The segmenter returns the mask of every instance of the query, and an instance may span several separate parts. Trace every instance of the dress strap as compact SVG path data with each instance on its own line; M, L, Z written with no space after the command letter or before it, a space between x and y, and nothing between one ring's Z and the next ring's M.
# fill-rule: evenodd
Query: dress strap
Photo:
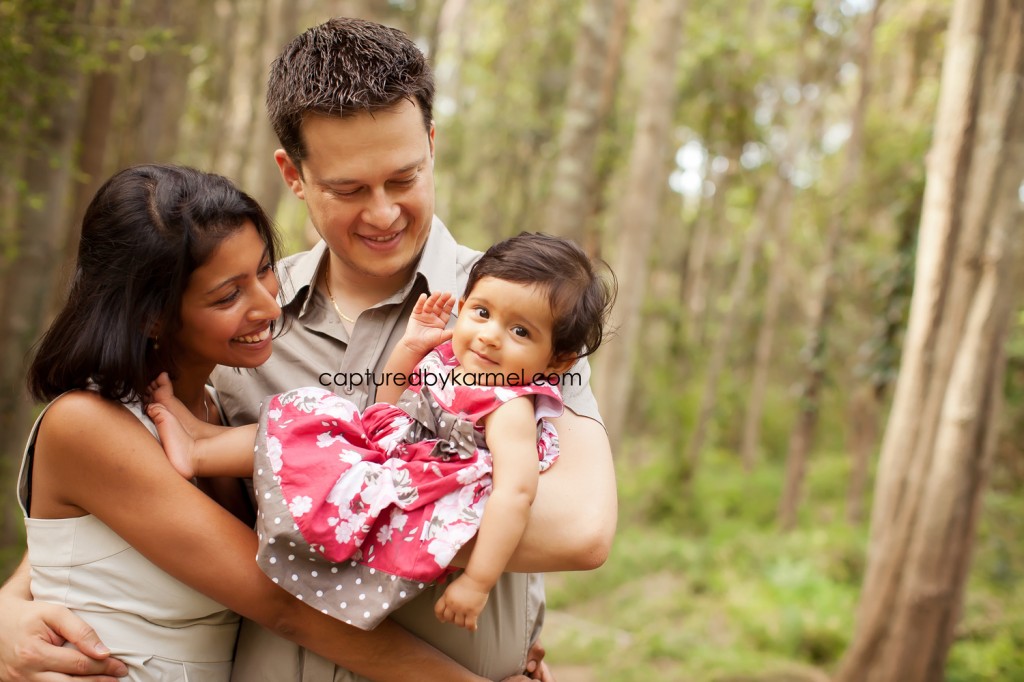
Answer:
M31 505L31 482L34 448L39 427L44 416L55 401L51 401L42 410L34 422L27 439L19 471L17 493L18 502L24 516L28 518Z

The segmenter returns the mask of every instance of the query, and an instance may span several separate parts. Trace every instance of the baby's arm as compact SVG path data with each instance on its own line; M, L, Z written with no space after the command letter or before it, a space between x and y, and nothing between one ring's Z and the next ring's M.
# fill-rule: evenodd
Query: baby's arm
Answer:
M493 490L487 502L475 545L464 573L450 584L435 606L435 615L443 622L450 622L474 631L478 616L486 603L489 593L504 570L525 529L539 479L535 413L532 398L523 396L505 403L485 419L486 440L493 459Z
M151 386L151 397L153 401L147 408L147 413L156 425L165 453L175 470L185 478L226 476L235 477L250 477L253 471L254 445L256 434L256 424L233 428L214 426L196 418L175 396L166 374L162 373Z
M409 320L405 333L389 357L384 369L384 381L377 391L377 401L395 404L403 392L408 382L401 383L394 380L396 374L406 377L414 371L417 364L435 347L452 338L452 331L445 329L450 317L456 299L449 293L420 294Z

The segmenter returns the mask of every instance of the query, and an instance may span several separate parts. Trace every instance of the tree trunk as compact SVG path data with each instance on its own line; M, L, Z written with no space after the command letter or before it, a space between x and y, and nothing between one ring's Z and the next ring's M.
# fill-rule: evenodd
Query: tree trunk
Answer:
M684 300L687 306L689 320L686 347L691 348L703 347L709 302L712 298L712 271L718 249L715 240L716 235L721 235L721 224L725 210L725 198L732 180L738 170L734 159L730 159L728 167L720 171L711 170L708 177L715 190L711 197L704 196L688 254L686 269L687 278L684 284Z
M756 342L751 387L746 404L740 451L745 470L751 472L755 466L760 452L760 439L764 400L768 383L774 339L782 298L786 283L794 198L795 192L791 174L813 143L821 134L823 101L827 98L824 91L819 97L802 103L792 121L787 124L787 142L782 150L772 182L778 184L776 205L769 210L775 255L765 292L762 318ZM819 68L809 49L805 48L801 57L799 83L812 83ZM806 36L804 45L810 45L810 36Z
M138 163L171 162L179 159L178 146L180 123L185 106L190 59L175 46L194 35L201 21L203 4L179 0L173 3L144 3L132 7L132 27L141 26L166 32L166 42L147 46L143 41L129 45L127 52L127 77L117 109L120 115L115 126L120 132L116 166L120 168Z
M588 215L587 207L590 197L595 190L596 172L594 161L599 135L602 128L602 82L609 44L615 0L585 0L582 7L569 87L557 149L556 163L544 220L545 230L583 244L588 230L584 220Z
M1021 213L1018 189L1024 168L1024 127L1019 86L1024 75L1024 7L1008 0L956 0L947 36L933 146L930 151L911 313L891 415L883 442L872 520L869 557L853 641L838 670L838 682L940 681L959 615L983 487L994 444L1005 358L1004 343L1020 280Z
M233 29L236 33L231 75L228 85L220 130L222 146L213 168L242 186L246 170L252 159L252 140L257 118L265 119L259 93L263 91L259 83L266 80L268 65L263 63L261 48L263 28L271 8L268 4L257 0L238 0Z
M601 93L598 117L609 129L609 133L599 141L592 184L585 193L582 220L586 230L582 245L587 253L593 257L602 256L600 220L606 208L604 191L614 171L615 161L620 156L610 152L609 148L613 146L614 129L613 108L621 74L626 36L628 31L631 5L630 0L614 0L614 7L600 86Z
M36 120L49 120L49 125L35 133L38 142L25 153L21 176L26 186L18 201L14 233L16 257L7 269L0 302L0 318L8 325L0 343L0 433L3 439L0 454L0 481L6 490L13 490L21 450L33 409L24 386L28 352L46 321L69 226L73 150L79 126L83 78L74 60L53 50L49 41L58 40L63 44L72 44L76 27L85 25L88 5L80 2L67 9L76 19L56 29L42 28L43 35L34 35L30 26L28 40L38 48L31 56L35 70L42 75L47 85L33 91L32 109ZM0 496L0 546L18 545L23 516L13 495Z
M787 457L785 486L779 508L779 524L786 531L795 525L808 456L815 443L822 390L826 373L827 355L827 334L835 303L836 262L843 237L844 225L851 195L859 173L864 146L863 139L864 122L871 85L870 68L874 29L877 22L880 4L876 2L864 25L860 40L858 65L860 77L860 90L851 115L851 134L848 142L843 169L836 193L836 207L830 218L817 298L812 310L809 340L804 352L808 360L800 399L798 416L791 435Z
M71 211L71 218L63 255L60 280L54 292L51 308L55 310L61 305L72 276L79 242L81 222L92 198L107 176L107 149L112 127L114 108L118 87L117 54L109 48L100 52L104 66L90 75L86 89L85 103L78 145L77 173ZM125 29L114 8L104 3L96 8L90 20L92 26L103 27L104 37L108 38Z
M612 447L617 447L621 440L632 384L635 349L640 332L641 307L646 291L647 262L652 249L666 174L666 155L675 102L675 84L684 13L682 0L661 0L659 21L655 28L648 60L646 87L642 88L643 98L640 103L623 196L616 221L620 238L617 251L616 271L620 285L618 302L612 314L612 328L618 332L601 352L601 370L598 376L599 402L602 406Z
M905 325L905 311L912 292L913 252L917 226L920 221L920 210L902 211L893 227L900 232L896 247L896 261L883 286L884 305L879 315L879 331L867 345L874 349L868 380L865 385L855 390L854 407L850 432L853 436L851 444L851 475L847 493L846 517L850 524L860 524L864 519L864 499L866 495L871 461L878 447L878 440L883 414L883 404L891 381L890 377L895 375L895 359ZM915 205L920 206L920 198Z
M253 196L262 206L269 216L275 217L283 192L287 191L273 157L279 143L266 115L264 105L269 67L282 48L298 31L299 16L305 3L294 0L270 0L264 7L265 14L257 67L253 74L254 81L252 85L254 96L251 106L255 112L252 124L252 137L247 143L249 150L248 160L241 172L239 179L242 188Z
M766 288L763 306L763 315L756 343L751 388L747 399L741 447L741 459L747 472L753 471L759 457L761 424L765 395L768 383L773 344L786 277L786 255L789 251L794 193L793 185L788 178L780 178L780 191L777 206L770 217L774 225L774 244L775 258Z
M705 380L697 420L688 447L687 455L691 477L696 474L703 451L709 424L717 403L718 380L725 363L727 353L733 346L735 330L742 305L747 299L755 261L761 252L773 209L777 205L779 195L782 191L780 182L773 180L765 188L755 210L754 224L744 243L730 290L729 299L720 330L711 348L705 371Z

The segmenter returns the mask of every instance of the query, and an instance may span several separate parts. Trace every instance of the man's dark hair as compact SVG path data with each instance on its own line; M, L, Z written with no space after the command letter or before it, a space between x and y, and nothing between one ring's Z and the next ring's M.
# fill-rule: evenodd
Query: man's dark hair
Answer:
M29 389L38 400L48 401L69 390L93 387L108 400L140 399L161 370L175 375L173 339L181 325L181 300L192 273L206 262L218 245L250 221L268 248L270 263L276 263L276 234L267 216L257 202L223 177L180 166L142 165L119 171L99 189L85 213L74 274L67 301L40 342L28 374ZM158 324L161 332L158 345L151 337Z
M464 296L469 296L476 283L486 276L517 283L537 285L546 291L554 319L552 354L557 359L584 357L596 351L603 341L605 324L615 298L616 284L614 276L604 263L599 263L608 273L608 279L600 277L594 264L584 251L572 241L543 234L525 232L491 246L471 268Z
M266 102L269 119L282 147L299 170L307 152L301 133L301 125L307 114L341 118L392 109L404 99L418 104L427 132L431 127L434 84L431 70L423 54L407 35L399 30L368 21L350 18L335 18L309 29L293 39L272 64L268 84Z

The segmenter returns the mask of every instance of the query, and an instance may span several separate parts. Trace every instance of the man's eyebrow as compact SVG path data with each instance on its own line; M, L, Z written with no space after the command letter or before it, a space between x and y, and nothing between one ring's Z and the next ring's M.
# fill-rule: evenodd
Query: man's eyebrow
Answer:
M358 184L362 182L361 180L352 178L321 178L318 182L323 185L337 185ZM407 173L420 167L426 162L426 155L394 171L390 175L400 175Z

